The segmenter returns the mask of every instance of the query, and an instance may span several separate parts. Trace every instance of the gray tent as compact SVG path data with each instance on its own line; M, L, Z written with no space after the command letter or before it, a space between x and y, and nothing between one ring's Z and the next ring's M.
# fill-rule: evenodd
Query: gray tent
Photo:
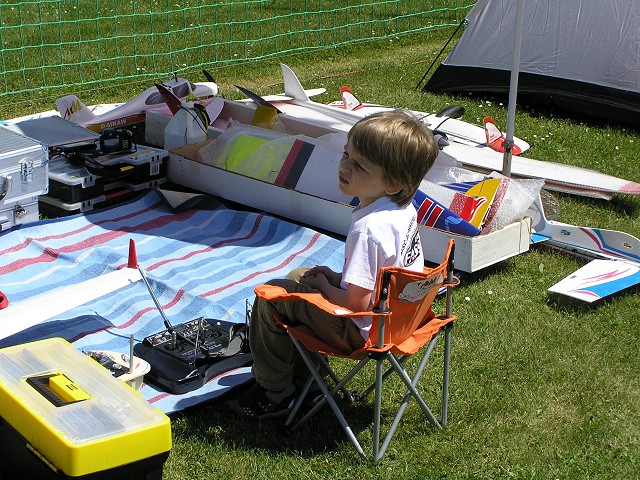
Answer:
M518 89L518 103L558 107L567 111L640 127L640 0L525 0ZM457 44L427 82L423 91L486 95L503 94L508 93L514 50L514 31L516 0L478 0L467 16L468 25Z

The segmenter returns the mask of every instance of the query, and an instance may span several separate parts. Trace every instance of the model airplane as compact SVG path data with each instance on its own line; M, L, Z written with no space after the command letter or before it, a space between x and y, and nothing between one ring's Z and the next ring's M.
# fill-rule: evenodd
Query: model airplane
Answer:
M390 110L394 108L371 104L362 103L347 89L342 89L342 100L326 105L311 101L294 72L287 65L281 64L285 93L262 98L252 93L252 99L260 98L286 114L344 131L348 131L354 123L364 116L383 110ZM640 194L640 183L627 180L583 168L515 156L512 158L511 173L514 178L537 178L545 180L545 187L551 190L597 198L611 199L615 193L632 194ZM473 170L486 172L501 171L503 166L503 155L499 152L501 133L493 131L494 122L487 118L486 129L448 116L416 112L432 130L446 134L450 141L440 154L460 162L464 166ZM514 137L515 144L523 152L530 148L526 142ZM493 143L493 148L486 143Z
M540 197L539 196L529 209L528 216L532 218L532 227L536 234L549 239L550 243L559 249L580 254L584 257L627 260L634 262L640 262L640 240L632 235L624 232L619 231L573 225L546 219Z
M288 66L281 64L285 90L284 94L279 94L262 97L245 89L241 89L250 99L261 105L269 105L288 115L305 118L320 124L346 131L350 129L353 124L363 117L377 112L394 110L397 108L361 102L348 87L341 87L341 100L327 104L323 104L310 100L310 93L316 94L323 93L323 89L305 90L295 74ZM433 114L417 111L411 111L417 116L432 130L445 134L452 140L467 145L477 147L487 147L487 135L485 129L457 119L452 114L442 114L453 109L447 109L440 113ZM527 150L530 146L523 139L514 139L521 152ZM459 106L455 111L461 113Z
M527 213L532 219L532 242L542 242L554 249L590 261L586 265L566 277L549 288L548 291L589 303L595 302L613 294L640 284L640 240L632 235L624 232L572 225L546 219L541 199L538 197Z
M417 116L434 132L445 134L449 138L456 142L476 147L488 146L492 149L501 152L505 151L502 145L505 137L490 117L486 117L484 123L484 129L458 119L464 114L464 109L459 106L450 106L435 114L431 114L410 110ZM358 99L348 87L344 86L340 89L342 100L329 103L330 106L367 115L381 111L393 110L393 108L375 104L363 103ZM515 137L514 155L521 153L531 147L528 143L521 139Z
M161 94L154 85L127 102L98 115L93 112L75 95L68 95L57 100L56 105L60 116L95 131L101 131L107 128L116 128L144 121L146 111L153 109L169 110ZM198 98L218 95L218 86L212 82L193 83L183 78L176 78L171 81L161 84L179 99L184 99L191 95Z
M113 271L88 280L80 284L59 288L13 304L9 299L6 308L0 309L0 340L10 336L86 303L113 292L132 283L139 281L142 277L138 268L135 246L131 240L129 248L129 255L127 267ZM47 308L42 308L44 304Z

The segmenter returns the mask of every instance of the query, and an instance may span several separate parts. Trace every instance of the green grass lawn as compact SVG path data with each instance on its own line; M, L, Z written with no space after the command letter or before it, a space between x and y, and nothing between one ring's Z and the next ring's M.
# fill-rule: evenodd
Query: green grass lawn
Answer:
M224 400L235 396L241 389L172 417L174 445L164 471L164 479L303 479L548 478L640 478L640 296L637 288L590 307L550 296L546 289L582 265L577 259L541 248L534 249L474 274L465 275L455 292L454 311L460 317L453 332L449 425L441 431L434 431L413 402L382 463L374 466L360 460L328 410L296 433L285 432L275 420L255 425L236 421L224 407ZM480 124L484 116L491 115L504 130L506 123L506 103L498 99L481 100L420 93L414 88L448 36L443 33L408 37L212 70L225 98L240 98L234 83L262 94L281 92L279 60L292 67L306 88L326 87L328 92L314 100L326 102L338 99L340 85L348 85L361 100L431 112L456 103L466 108L463 120ZM515 134L533 145L523 156L585 167L639 182L640 134L628 129L597 124L521 107L517 114ZM640 198L620 195L609 201L555 194L560 207L558 220L571 224L621 230L640 237ZM366 444L372 432L367 420L371 404L352 409L358 436ZM82 93L89 103L124 100L132 94L130 86L124 93L116 89ZM431 371L420 388L428 398L436 398L439 381ZM386 415L395 412L390 398L382 404ZM41 102L29 107L44 110L52 106ZM199 73L194 71L192 79L199 80ZM439 349L433 361L441 359Z

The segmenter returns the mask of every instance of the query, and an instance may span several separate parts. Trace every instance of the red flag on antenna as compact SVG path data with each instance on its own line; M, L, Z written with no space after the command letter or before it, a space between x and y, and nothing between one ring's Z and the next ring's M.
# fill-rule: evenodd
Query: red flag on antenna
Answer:
M133 239L130 239L129 245L129 249L128 262L127 268L131 268L136 269L138 266L137 256L135 243Z

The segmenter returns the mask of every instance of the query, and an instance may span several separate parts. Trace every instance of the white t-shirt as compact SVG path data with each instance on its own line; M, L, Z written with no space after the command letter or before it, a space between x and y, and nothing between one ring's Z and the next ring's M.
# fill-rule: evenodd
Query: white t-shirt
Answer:
M380 268L386 266L396 266L421 272L425 264L419 234L415 207L410 203L402 208L386 197L382 197L365 207L356 207L352 213L352 222L345 243L345 259L342 272L341 288L346 289L348 283L373 291ZM365 340L368 336L372 321L371 317L353 318ZM372 297L369 307L371 310L374 298Z

